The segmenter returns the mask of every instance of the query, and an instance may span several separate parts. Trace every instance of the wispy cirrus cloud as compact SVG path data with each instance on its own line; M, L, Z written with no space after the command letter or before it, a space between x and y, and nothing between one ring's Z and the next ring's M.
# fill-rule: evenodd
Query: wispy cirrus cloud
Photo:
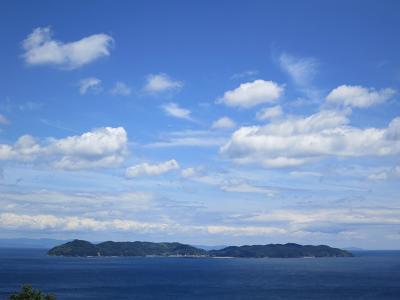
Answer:
M112 89L110 91L111 95L116 96L127 96L131 95L132 91L132 90L126 83L119 81L117 82L116 82Z
M97 93L101 92L102 88L101 83L102 83L100 79L93 77L90 77L80 80L79 85L79 91L81 95L83 95L89 92Z
M220 131L202 130L185 130L179 131L169 132L165 133L160 136L158 141L150 143L145 145L145 147L155 148L184 147L217 147L222 145L228 140L228 136L221 134L224 133Z
M278 61L281 67L290 77L294 82L296 84L303 87L309 86L317 73L319 64L317 60L313 58L305 57L297 57L286 53L282 53L279 57Z
M214 121L211 127L211 128L216 129L230 129L236 127L236 124L231 118L227 117L222 117L215 121Z
M165 104L162 106L161 107L168 116L174 117L180 119L193 120L191 116L191 111L188 109L183 108L178 105L177 103L171 102L166 104Z
M258 75L259 73L259 71L255 70L248 70L238 73L236 73L231 76L231 79L236 80L245 78L254 77Z
M2 114L0 114L0 124L3 125L7 125L11 122Z

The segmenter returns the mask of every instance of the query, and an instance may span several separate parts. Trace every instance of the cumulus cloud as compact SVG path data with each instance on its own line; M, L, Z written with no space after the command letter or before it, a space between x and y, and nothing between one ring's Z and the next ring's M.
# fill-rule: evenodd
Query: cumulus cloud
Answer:
M281 116L284 113L280 105L272 107L265 108L256 113L256 119L260 121L263 121L276 118Z
M170 78L167 74L163 73L158 73L160 74L152 74L147 76L147 81L144 88L145 91L151 93L156 93L170 90L174 90L179 89L183 87L183 82L174 80Z
M44 149L40 146L32 136L28 135L23 135L16 141L14 145L4 144L0 144L0 160L10 160L27 161L31 161L36 159L40 153L43 153Z
M167 115L170 116L177 118L189 120L192 120L191 115L190 117L191 111L187 109L181 107L176 103L170 102L172 103L168 103L162 106L162 108Z
M297 85L304 86L308 85L315 75L317 73L318 63L315 59L311 58L301 58L290 55L286 53L284 53L279 56L279 63L281 67L292 79Z
M220 118L214 122L213 121L212 128L215 129L230 129L235 127L236 125L236 124L233 120L228 117L222 117Z
M116 82L116 83L112 89L111 89L110 93L115 96L129 96L131 93L131 89L128 85L123 82Z
M94 61L102 57L110 55L110 51L113 44L113 39L111 36L104 34L97 34L85 37L77 41L66 43L53 39L51 27L40 27L33 30L33 32L23 41L22 45L25 52L23 55L25 62L30 65L54 65L68 69L74 69Z
M81 135L71 136L61 139L57 139L51 138L45 143L40 144L35 138L29 135L21 136L14 145L4 144L0 144L0 160L31 161L41 161L52 164L56 168L72 170L91 168L103 168L116 166L122 162L126 153L127 139L127 135L125 129L121 127L114 128L110 127L99 128Z
M386 88L379 90L372 88L368 88L360 86L341 85L330 92L326 98L327 103L333 103L351 107L364 108L384 102L394 96L396 92L395 90L390 88Z
M181 168L176 160L172 159L158 164L152 164L144 163L129 167L126 170L125 176L128 178L131 178L144 175L151 176L156 176Z
M293 117L277 120L264 126L250 126L242 127L233 133L230 140L221 148L221 152L231 158L238 163L260 163L267 167L284 167L300 165L318 158L329 156L356 157L363 156L381 156L394 155L400 153L400 117L393 119L387 128L368 128L362 129L350 126L348 118L349 111L333 111L325 110L307 117Z
M8 125L9 123L9 121L4 115L0 114L0 124L4 125Z
M222 103L228 106L235 107L245 108L249 108L263 103L268 103L276 101L282 95L284 88L276 83L272 81L267 81L259 79L252 82L243 83L235 89L231 90L225 92L222 98L218 99L217 103Z
M101 91L102 89L101 84L101 80L97 78L93 77L89 77L89 78L82 79L79 83L79 90L81 95L83 95L90 91L94 93L97 93Z

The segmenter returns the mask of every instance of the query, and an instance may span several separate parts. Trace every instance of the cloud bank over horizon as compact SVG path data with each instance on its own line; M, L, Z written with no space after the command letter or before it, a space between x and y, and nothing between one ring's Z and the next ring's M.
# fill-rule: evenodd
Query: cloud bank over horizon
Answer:
M378 4L369 19L363 13L341 12L342 24L323 10L318 16L303 9L281 13L281 4L275 3L264 10L239 4L232 13L242 13L246 8L251 14L241 14L244 22L239 22L218 3L204 24L192 11L187 11L185 27L177 4L171 3L162 13L153 15L138 8L132 18L132 3L95 5L77 14L77 3L65 4L65 13L54 19L54 8L44 10L40 4L32 8L31 17L17 22L5 16L0 21L8 34L4 35L4 50L0 56L3 67L0 74L0 237L63 238L88 238L99 235L102 239L128 240L177 241L207 245L277 243L291 242L387 249L400 248L400 144L399 45L391 34L398 31L389 20L393 15L386 10L384 21ZM100 19L89 24L86 19L95 7ZM367 30L372 21L377 25L373 34ZM356 29L346 26L349 21L361 24ZM119 15L118 20L102 16ZM303 34L314 28L313 35ZM335 35L326 28L335 28ZM223 20L225 25L216 28Z

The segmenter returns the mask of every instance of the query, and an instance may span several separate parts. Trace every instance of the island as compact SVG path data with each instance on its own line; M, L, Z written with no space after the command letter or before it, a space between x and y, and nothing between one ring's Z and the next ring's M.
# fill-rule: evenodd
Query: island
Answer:
M48 255L53 256L71 256L80 257L103 256L138 256L147 257L151 256L172 257L204 257L219 258L223 257L242 258L290 258L313 257L349 257L354 256L349 252L344 250L323 245L313 246L315 245L301 245L293 243L279 244L232 246L217 250L206 250L194 247L190 245L175 242L169 243L139 242L141 241L129 242L117 242L109 241L96 244L83 240L77 239L55 247L48 251Z

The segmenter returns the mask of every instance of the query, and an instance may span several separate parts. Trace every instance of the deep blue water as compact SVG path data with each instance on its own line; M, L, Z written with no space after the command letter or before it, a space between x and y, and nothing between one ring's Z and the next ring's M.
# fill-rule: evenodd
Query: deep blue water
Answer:
M400 252L363 252L353 258L281 259L196 259L174 258L77 258L47 257L46 250L28 249L0 249L0 299L6 299L11 292L19 290L20 284L29 283L43 291L55 293L58 299L116 299L120 300L127 299L325 299L400 299Z

